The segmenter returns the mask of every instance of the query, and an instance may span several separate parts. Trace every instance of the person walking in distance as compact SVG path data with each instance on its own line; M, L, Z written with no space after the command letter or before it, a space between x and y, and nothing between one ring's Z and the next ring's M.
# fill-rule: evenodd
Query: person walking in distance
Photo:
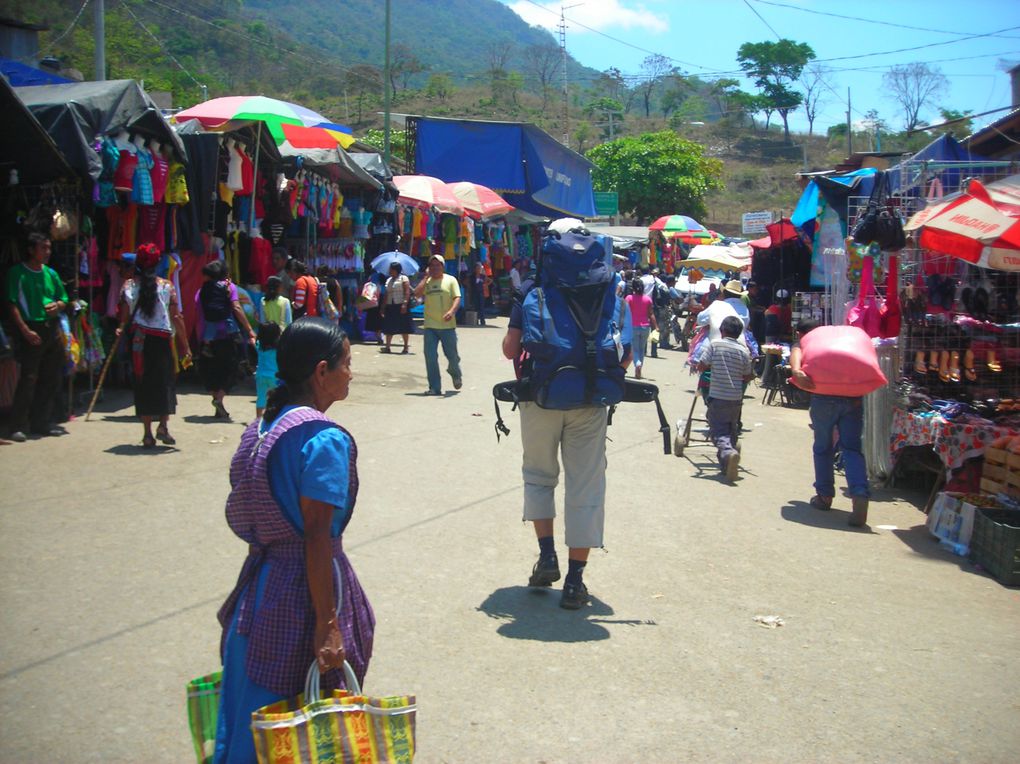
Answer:
M739 431L744 387L754 376L749 350L737 340L744 331L743 323L737 316L727 316L721 323L720 332L723 338L709 342L701 355L699 368L702 372L711 370L707 416L710 432L710 439L716 446L720 467L729 481L735 480L738 474L740 455L736 447Z
M438 348L441 343L448 365L447 369L455 389L461 389L463 382L457 346L456 315L461 302L461 290L457 279L444 271L444 259L437 254L429 258L427 273L415 288L415 296L424 299L424 351L428 381L427 395L442 395L441 380L438 358Z
M632 326L632 342L635 377L641 380L645 348L650 332L659 326L656 319L652 298L644 293L640 277L632 280L632 292L624 298L629 308Z
M59 276L48 264L51 254L51 242L44 234L34 233L28 235L28 249L25 261L10 268L7 277L7 293L9 316L21 339L17 354L21 370L12 405L11 441L26 442L28 432L46 436L58 436L65 432L55 424L55 404L65 359L65 345L59 326L59 315L66 309L68 296Z

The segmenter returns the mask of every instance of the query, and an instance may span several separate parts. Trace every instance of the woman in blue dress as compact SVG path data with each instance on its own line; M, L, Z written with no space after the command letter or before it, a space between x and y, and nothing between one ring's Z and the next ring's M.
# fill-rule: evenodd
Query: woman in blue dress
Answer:
M362 682L372 653L374 622L373 612L342 548L342 533L351 517L357 496L356 445L349 433L324 415L332 403L346 399L352 377L350 344L338 325L314 316L295 321L281 336L277 349L279 387L270 392L263 418L247 428L230 467L231 490L225 511L230 528L250 546L235 588L221 609L223 678L214 762L255 762L256 757L250 723L253 710L300 693L312 660L319 662L323 691L343 686L342 665L346 659Z

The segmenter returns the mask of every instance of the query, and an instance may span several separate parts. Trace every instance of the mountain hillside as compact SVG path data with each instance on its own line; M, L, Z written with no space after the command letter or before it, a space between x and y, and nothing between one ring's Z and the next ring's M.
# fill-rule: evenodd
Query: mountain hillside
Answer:
M447 73L457 82L485 79L491 63L490 48L509 44L506 66L511 70L526 70L528 46L557 46L554 36L546 30L530 26L503 4L494 0L391 0L391 47L405 46L426 68L415 76L411 84L421 85L431 73ZM244 13L274 24L302 43L349 66L366 65L381 66L383 61L385 4L380 0L299 0L245 0ZM576 78L580 73L588 78L599 73L569 60L568 72Z

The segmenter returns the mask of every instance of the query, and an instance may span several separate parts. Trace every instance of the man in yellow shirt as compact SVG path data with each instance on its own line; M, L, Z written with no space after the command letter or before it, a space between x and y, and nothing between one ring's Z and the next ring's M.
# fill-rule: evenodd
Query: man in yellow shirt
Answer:
M452 378L454 388L459 390L462 386L462 377L457 347L456 324L456 314L461 302L461 292L459 283L455 277L445 273L443 257L434 255L429 258L426 277L422 279L415 290L415 295L420 298L424 297L424 350L429 388L424 395L442 395L438 355L438 347L441 343L448 364L448 372Z

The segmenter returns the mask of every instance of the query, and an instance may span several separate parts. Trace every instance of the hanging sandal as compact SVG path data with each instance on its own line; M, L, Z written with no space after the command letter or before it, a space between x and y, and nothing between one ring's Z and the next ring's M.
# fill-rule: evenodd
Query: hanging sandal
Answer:
M938 359L938 351L932 350L930 353L928 365L928 370L930 373L937 374L939 370Z
M927 367L926 365L923 351L917 351L915 356L914 371L920 376L924 376L927 372Z
M974 366L974 355L972 350L968 349L964 355L964 376L968 382L976 382L977 378L976 372Z
M1001 364L997 360L995 350L987 350L987 365L989 370L995 373L999 373L1002 369Z
M949 373L950 381L956 383L960 383L961 377L959 359L959 355L958 351L952 351L949 364Z
M827 498L816 495L811 498L809 503L813 507L821 511L829 511L832 507L832 497Z
M943 350L940 355L939 378L942 382L947 383L950 381L949 370L949 362L950 356L949 351Z
M171 446L176 445L176 440L168 431L167 427L158 427L156 431L156 438L165 445L169 445Z

